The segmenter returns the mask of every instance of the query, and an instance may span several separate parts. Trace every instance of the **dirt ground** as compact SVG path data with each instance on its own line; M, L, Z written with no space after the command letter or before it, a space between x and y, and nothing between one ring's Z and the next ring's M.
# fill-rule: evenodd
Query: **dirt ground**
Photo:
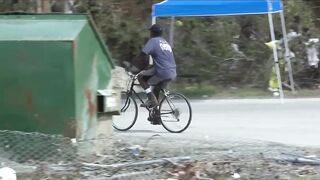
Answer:
M112 138L112 147L108 147L103 153L86 156L77 156L74 161L70 162L50 163L40 163L28 164L38 168L33 172L18 174L19 179L88 179L92 180L117 179L134 179L139 180L143 179L150 180L156 179L173 180L227 180L231 179L288 180L316 180L320 179L320 149L287 146L282 144L258 141L253 142L239 141L235 142L187 140L175 139L168 139L164 138L160 135L154 135L144 139L133 138L118 136Z
M148 177L142 173L140 177L136 177L136 179L208 179L220 180L235 179L259 179L264 180L280 179L284 180L289 179L320 179L320 161L316 158L320 156L320 150L318 149L296 147L288 146L281 144L266 142L243 142L229 142L200 141L169 139L162 139L162 136L155 135L145 139L123 139L119 138L114 144L115 147L127 147L125 148L115 148L121 150L114 154L120 159L124 160L123 156L127 156L126 161L130 158L129 162L143 162L152 159L156 159L168 158L162 163L157 163L149 165L136 165L127 167L118 171L117 174L133 172L143 172L150 171ZM132 178L129 175L128 179Z

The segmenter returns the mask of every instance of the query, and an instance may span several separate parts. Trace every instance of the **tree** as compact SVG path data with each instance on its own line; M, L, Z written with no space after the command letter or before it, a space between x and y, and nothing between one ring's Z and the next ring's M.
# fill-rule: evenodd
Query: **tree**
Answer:
M176 27L175 45L174 49L177 62L179 75L186 75L199 74L196 79L199 83L225 85L248 85L252 86L265 87L267 83L273 62L271 58L272 52L266 47L264 43L270 41L270 33L266 16L245 16L235 17L231 16L229 17L204 17L175 19L182 22L181 26ZM151 8L153 4L162 0L154 0L150 1L140 0L33 0L0 0L0 11L17 11L40 12L62 12L73 11L77 13L90 13L95 21L116 62L121 65L123 61L129 61L138 54L140 53L142 47L147 40L149 35L147 28L150 26L151 18ZM285 12L288 29L292 29L298 32L303 33L303 37L307 33L317 37L320 32L319 18L320 14L320 1L306 0L285 0ZM305 61L304 54L299 52L304 50L303 40L299 40L291 44L292 50L299 49L296 53L296 63L294 63L294 68ZM159 18L159 23L168 29L170 22L170 18ZM275 25L276 32L282 32L279 23L280 18L275 18ZM165 31L165 37L168 37L168 31ZM233 48L237 46L237 51Z

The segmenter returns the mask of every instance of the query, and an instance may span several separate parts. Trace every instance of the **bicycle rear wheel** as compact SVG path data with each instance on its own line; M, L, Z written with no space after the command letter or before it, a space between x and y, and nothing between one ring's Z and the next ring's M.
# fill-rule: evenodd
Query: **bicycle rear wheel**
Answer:
M164 128L170 132L175 133L180 133L186 130L189 126L191 122L192 116L192 111L190 103L184 95L177 93L170 93L162 99L160 103L160 115L162 124Z
M117 115L113 116L113 127L118 130L121 131L126 131L133 127L137 119L138 113L138 109L137 104L134 98L126 92L121 94L120 115Z

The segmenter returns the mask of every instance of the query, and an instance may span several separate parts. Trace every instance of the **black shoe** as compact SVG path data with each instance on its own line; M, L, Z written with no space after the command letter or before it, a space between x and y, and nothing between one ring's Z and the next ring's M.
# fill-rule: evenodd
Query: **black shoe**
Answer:
M146 120L151 121L149 122L153 125L161 125L161 121L160 117L148 117L148 119Z

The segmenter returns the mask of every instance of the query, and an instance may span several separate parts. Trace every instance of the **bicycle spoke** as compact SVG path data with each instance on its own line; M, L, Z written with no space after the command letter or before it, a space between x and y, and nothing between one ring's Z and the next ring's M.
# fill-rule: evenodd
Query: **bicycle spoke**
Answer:
M177 132L175 133L183 132L189 125L191 121L192 114L191 109L191 107L188 101L183 95L176 93L169 93L161 102L160 108L160 112L162 123L164 127L164 128L171 132Z
M180 122L177 120L178 121L168 120L164 120L164 122Z
M170 98L166 98L166 101L167 101L169 106L170 106L171 109L173 111L173 110L175 107L171 107L175 105L172 103L172 101L170 100ZM170 101L170 102L169 101ZM171 102L171 103L170 102Z
M160 115L173 114L173 112L169 112L167 113L161 113Z

